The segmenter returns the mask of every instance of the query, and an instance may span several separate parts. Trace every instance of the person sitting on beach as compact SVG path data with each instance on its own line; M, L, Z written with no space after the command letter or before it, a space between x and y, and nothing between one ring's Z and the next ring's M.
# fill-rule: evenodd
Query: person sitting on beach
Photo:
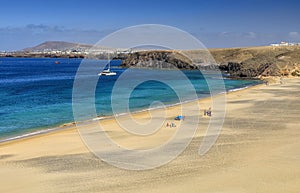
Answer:
M211 108L210 106L208 110L204 109L204 116L211 116Z
M206 111L207 116L211 116L212 114L211 108L210 106L207 112Z
M208 111L207 114L207 116L211 116L212 112L210 111Z
M170 126L168 122L167 121L166 127L169 127Z
M211 107L209 107L208 110L204 109L204 116L207 116L205 115L210 116L211 116Z

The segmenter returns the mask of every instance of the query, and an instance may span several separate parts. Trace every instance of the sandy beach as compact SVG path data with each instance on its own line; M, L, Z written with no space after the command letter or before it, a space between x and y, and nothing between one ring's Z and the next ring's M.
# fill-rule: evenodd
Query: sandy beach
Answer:
M196 134L189 145L181 155L171 162L165 165L154 169L143 171L131 171L117 168L102 161L90 152L80 137L76 128L72 127L57 131L17 140L6 142L0 144L0 192L18 193L49 192L99 192L104 193L133 192L165 192L246 193L264 193L268 192L277 193L287 192L292 193L298 193L300 188L300 132L299 128L300 100L300 79L284 79L284 84L261 85L226 94L226 117L221 133L216 143L209 152L202 156L197 153L209 122L209 117L202 117ZM99 121L106 129L109 136L122 146L134 149L145 149L157 146L170 138L174 133L176 129L163 127L153 135L139 137L130 135L122 130L113 118ZM181 106L175 106L165 109L153 110L152 115L160 114L164 110L170 123L180 110ZM201 109L206 109L211 106L209 98L189 103L182 104L186 107L200 105ZM134 115L137 120L146 122L149 118L149 112L142 112ZM87 128L92 127L99 122L94 122L86 125ZM190 112L187 116L192 116L194 112ZM179 128L181 122L176 122Z

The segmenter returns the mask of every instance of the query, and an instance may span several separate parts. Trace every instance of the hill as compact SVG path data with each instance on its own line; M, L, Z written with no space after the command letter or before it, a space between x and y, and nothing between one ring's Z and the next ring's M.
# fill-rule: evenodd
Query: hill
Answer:
M23 49L23 51L30 52L37 51L54 50L64 50L81 49L89 49L93 46L91 45L81 44L77 43L73 43L61 41L47 41L45 42L33 47Z
M276 76L300 76L300 46L282 46L278 47L268 46L263 47L236 48L222 49L211 49L210 51L217 63L220 64L220 68L228 71L231 75L241 77L253 77Z
M156 50L131 53L126 55L123 59L122 66L127 67L164 68L170 68L170 65L163 65L162 62L169 63L180 69L214 69L218 68L228 72L232 77L247 78L262 78L270 76L300 76L300 46L286 46L276 47L266 46L264 47L234 48L215 49L205 50L195 50L173 51L166 51Z

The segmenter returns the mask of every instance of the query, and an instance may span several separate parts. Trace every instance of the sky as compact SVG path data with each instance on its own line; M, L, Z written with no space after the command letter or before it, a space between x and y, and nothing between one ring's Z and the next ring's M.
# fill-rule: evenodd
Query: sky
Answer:
M258 46L283 41L300 42L300 1L296 0L207 0L116 0L71 0L62 0L58 1L52 0L29 0L23 1L9 0L0 0L0 51L7 50L7 51L18 50L28 47L32 47L45 41L64 41L90 44L94 44L107 35L117 30L134 25L145 24L160 24L173 26L190 33L202 42L207 48Z

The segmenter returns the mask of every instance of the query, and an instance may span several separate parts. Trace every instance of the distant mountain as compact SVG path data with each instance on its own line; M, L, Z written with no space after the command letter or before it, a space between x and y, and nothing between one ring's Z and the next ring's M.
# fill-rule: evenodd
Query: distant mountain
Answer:
M92 45L83 44L77 43L73 43L61 41L47 41L45 42L33 47L23 49L23 51L27 51L30 52L35 51L52 50L68 50L81 48L84 49L88 49L92 47Z
M33 51L53 50L64 50L81 49L89 49L93 46L91 45L77 43L73 43L61 41L47 41L45 42L33 47L23 49L22 51L32 52Z

